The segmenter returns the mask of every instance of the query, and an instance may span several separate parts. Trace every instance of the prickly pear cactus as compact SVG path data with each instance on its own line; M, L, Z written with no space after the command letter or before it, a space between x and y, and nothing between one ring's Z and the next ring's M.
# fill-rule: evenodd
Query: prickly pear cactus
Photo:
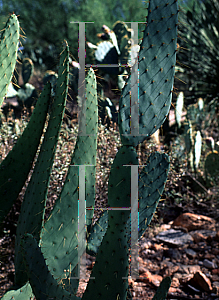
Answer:
M18 289L14 290L13 289L7 292L1 299L4 300L32 300L36 299L31 287L28 281L25 285Z
M218 182L219 174L219 155L217 151L213 151L208 154L205 161L205 173L206 181L209 185L212 182Z
M19 24L17 16L13 13L9 18L2 32L0 46L0 64L1 68L0 77L0 106L1 108L4 98L5 94L6 95L9 84L12 78L15 67L17 56L18 47L19 39Z
M177 30L178 14L177 1L173 0L169 1L157 0L149 2L147 23L144 33L143 40L140 46L138 70L139 68L139 95L135 93L131 95L132 98L135 97L131 106L130 104L130 93L132 85L138 85L136 77L136 81L131 83L133 75L130 77L126 83L122 92L120 103L119 127L122 143L125 145L131 145L135 146L151 135L163 124L170 109L176 60L177 36ZM137 117L130 116L130 111L135 102L135 113ZM131 127L135 130L135 135L131 131ZM139 112L137 112L138 107L139 102Z
M129 269L128 258L128 235L126 225L130 215L130 210L124 210L123 208L129 208L131 205L131 167L126 165L138 165L138 159L134 148L130 147L122 146L119 150L112 165L109 179L108 198L108 203L110 207L108 213L108 227L97 255L96 262L90 276L95 278L90 280L86 290L82 298L83 300L92 299L126 299L128 284L128 273Z
M159 152L155 152L150 156L146 165L140 174L139 181L139 238L141 237L147 228L150 223L159 201L161 196L163 192L169 170L169 158L167 154L160 154Z
M48 269L47 265L45 263L44 257L39 246L36 241L31 234L25 234L22 239L22 253L27 267L28 277L30 278L30 282L36 299L44 300L53 299L79 300L81 299L70 294L62 288L52 276Z
M97 240L92 239L94 248L90 249L97 254L96 261L88 284L82 300L95 299L121 300L132 299L128 290L130 222L130 211L132 207L132 166L138 166L138 159L135 147L159 128L164 121L170 107L173 82L176 50L177 6L177 1L155 0L149 3L147 24L139 56L139 134L134 135L130 130L135 129L135 120L130 118L130 111L134 103L130 104L130 94L133 76L126 82L120 102L119 127L123 145L118 151L111 167L108 189L108 213L104 213L99 221L103 229L98 232ZM86 103L82 101L82 107L80 116L78 137L64 186L48 219L41 230L40 241L38 234L24 234L27 228L17 229L20 234L20 247L25 264L29 282L37 299L44 300L53 298L77 300L76 294L79 281L78 273L83 249L79 248L80 240L83 236L78 227L78 220L85 219L85 211L87 207L86 222L89 228L92 220L95 196L95 175L98 114L96 78L93 70L90 68L86 81ZM168 157L164 154L153 153L138 178L142 181L138 183L139 192L140 236L144 231L150 222L157 205L165 184L169 167ZM86 204L80 212L80 170L85 170L86 165L86 178L84 187ZM171 281L169 277L163 281L154 298L155 299L165 299ZM96 232L95 227L91 227L90 235ZM39 200L44 202L45 194ZM27 217L24 209L23 216ZM68 279L70 287L66 285ZM136 99L138 103L138 91ZM36 180L34 186L38 185Z
M50 101L50 85L46 85L38 100L30 120L22 135L7 156L2 162L0 166L0 177L1 195L0 202L1 206L0 215L0 221L2 221L6 216L15 200L17 199L18 195L22 188L27 178L29 172L32 166L33 161L37 151L45 123Z
M30 181L26 190L20 213L16 235L15 250L15 283L21 286L27 281L27 277L24 271L25 267L23 263L23 258L21 254L20 245L21 237L26 233L31 233L35 238L38 243L42 226L42 221L44 218L45 207L47 198L47 191L49 184L50 175L53 163L60 130L65 108L68 88L69 65L68 61L69 55L69 49L67 44L65 50L61 53L57 86L55 99L50 108L50 117L38 158Z
M30 79L33 73L34 67L34 65L31 59L29 58L25 58L22 63L22 72L23 84L25 85Z
M78 176L79 166L86 166L86 206L93 208L95 199L95 174L97 139L98 111L97 103L96 78L94 71L90 68L86 81L86 113L85 118L87 131L85 135L82 131L83 125L83 121L80 117L79 129L79 133L67 176L61 193L47 221L43 227L42 231L40 244L43 250L43 253L50 271L55 279L63 279L67 276L72 277L72 285L76 294L79 279L77 266L78 262L78 201L79 197L78 192L79 180ZM89 225L91 223L93 215L93 209L86 211L86 224Z

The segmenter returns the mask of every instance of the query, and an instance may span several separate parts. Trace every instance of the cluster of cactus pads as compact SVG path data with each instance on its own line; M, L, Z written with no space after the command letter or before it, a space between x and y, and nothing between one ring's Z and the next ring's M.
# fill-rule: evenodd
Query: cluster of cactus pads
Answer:
M88 72L85 82L85 100L82 104L77 141L63 188L47 221L43 223L48 185L67 94L69 70L69 49L67 43L61 55L55 97L50 97L51 85L47 83L39 98L27 128L10 153L0 165L1 207L1 221L5 217L25 182L39 144L47 114L50 116L31 179L24 196L18 223L15 250L15 286L3 296L3 300L14 299L53 299L79 299L76 295L79 283L80 259L86 250L97 257L88 285L81 300L90 299L119 300L132 299L128 286L129 266L129 251L130 229L134 223L132 207L136 207L136 199L133 191L137 192L139 208L139 224L138 237L142 236L150 222L155 211L166 182L169 168L169 156L163 153L156 152L151 155L140 173L133 176L132 170L138 168L137 145L145 140L163 124L170 108L176 58L176 48L178 13L178 3L174 0L151 0L149 4L147 22L139 55L139 127L136 135L136 124L135 115L129 115L132 108L132 100L130 103L130 94L133 83L129 77L124 87L120 101L119 127L122 145L118 151L111 167L108 189L108 210L104 211L98 221L92 226L92 219L95 206L95 181L98 120L98 110L96 77L92 67ZM153 299L165 299L172 280L168 276L162 282ZM137 176L137 189L132 185ZM85 209L86 211L86 226L79 226L85 224ZM17 18L13 14L9 20ZM81 179L86 174L86 180ZM84 229L87 228L87 236Z
M188 168L189 166L197 175L197 171L199 166L202 150L204 133L202 129L206 129L209 125L209 120L211 121L213 116L215 113L218 99L214 98L211 102L206 105L202 98L199 98L197 103L188 105L186 109L187 111L183 125L184 129L184 134L185 148L187 155ZM204 170L205 178L203 178L207 187L211 186L213 184L218 182L219 168L219 157L218 150L219 150L218 141L216 144L211 136L210 138L205 138L207 145L211 151L207 155L204 160ZM184 105L184 93L180 92L177 97L175 113L177 126L180 128L182 124L181 125L182 116Z

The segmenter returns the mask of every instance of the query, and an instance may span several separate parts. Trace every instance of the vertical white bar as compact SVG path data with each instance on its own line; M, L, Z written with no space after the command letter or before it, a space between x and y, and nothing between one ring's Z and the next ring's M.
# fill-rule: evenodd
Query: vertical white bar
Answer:
M80 100L81 98L81 105L79 108L79 118L78 116L79 128L78 135L81 136L85 136L86 134L86 108L85 87L85 54L86 56L85 47L85 22L79 22L79 37L78 44L79 48L78 52L79 64L80 65L78 83L78 95Z
M138 165L131 165L131 275L132 279L137 279L139 276L139 268L138 259L139 255L138 246L138 225L139 227L138 220Z
M78 273L79 271L78 277L81 278L85 279L86 274L86 246L85 243L86 239L85 222L86 201L85 188L85 166L80 164L79 169L79 205L78 226L78 263L79 261L78 269ZM82 268L85 272L85 273L80 274L80 268Z
M138 61L137 59L135 63L131 68L131 126L130 124L131 130L131 135L134 136L140 135L139 134L139 118L138 113L139 115L138 98ZM134 37L133 38L134 40L134 44L138 44L138 23L134 22L131 22L131 29L132 29L134 33Z

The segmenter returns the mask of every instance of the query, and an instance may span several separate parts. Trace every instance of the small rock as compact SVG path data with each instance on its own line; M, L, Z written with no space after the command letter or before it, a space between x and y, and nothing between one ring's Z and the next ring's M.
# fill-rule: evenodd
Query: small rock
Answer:
M216 236L215 234L214 240L219 242L219 231L217 231Z
M208 259L204 259L203 264L203 266L209 269L216 269L217 267L217 265L213 262L209 261Z
M152 245L151 248L156 251L162 250L163 248L162 244L158 244L156 243Z
M180 260L181 256L181 255L180 251L176 249L171 248L169 249L164 251L163 253L163 257L168 257L172 259L179 260Z
M135 281L139 282L150 283L157 287L159 287L160 283L162 280L162 276L155 274L151 274L148 270L147 272L140 274L139 278Z
M148 271L145 267L141 266L139 266L139 274L142 274L147 272Z
M174 277L173 277L171 282L171 286L172 288L176 288L180 286L180 283L178 278Z
M205 259L210 260L214 260L215 259L215 255L210 253L206 253L204 256ZM217 267L218 266L214 267L217 268ZM210 252L210 249L209 250Z
M196 244L204 240L206 240L206 237L204 235L199 232L195 231L191 232L190 233L190 234L194 240L195 245Z
M219 276L217 275L212 275L211 280L213 282L219 282ZM213 271L213 270L212 269L212 271Z
M208 292L212 291L212 288L211 283L209 279L205 274L200 271L196 272L191 280L187 283L193 286L198 289Z
M148 271L145 272L139 275L139 279L138 277L136 281L139 282L149 283L150 281L149 277L150 279L151 277L151 273Z
M190 274L194 274L199 271L200 271L200 266L198 265L185 265L179 264L180 270L182 273Z
M143 252L142 251L150 248L151 246L151 242L149 241L145 242L143 242L140 246L139 252Z
M212 291L215 295L219 296L219 282L213 282L213 287Z
M197 253L193 250L189 248L184 250L185 251L187 256L189 257L187 258L194 259L196 257Z
M214 219L202 215L198 215L190 213L185 213L176 218L172 225L173 226L180 226L185 228L189 231L201 229L211 229L215 230L215 226L216 222Z
M170 229L159 233L156 237L156 239L161 240L159 241L164 242L172 246L178 247L179 246L183 246L181 245L192 243L193 241L193 239L190 234L184 233L183 232L179 230Z
M163 279L162 276L155 274L156 275L151 275L151 278L149 278L150 281L154 286L159 287L162 280Z

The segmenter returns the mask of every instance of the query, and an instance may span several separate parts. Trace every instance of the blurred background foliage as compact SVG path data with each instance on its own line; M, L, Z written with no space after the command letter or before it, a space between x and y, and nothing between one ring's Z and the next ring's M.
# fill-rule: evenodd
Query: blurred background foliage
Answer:
M178 60L183 68L184 77L188 84L188 90L190 91L194 98L203 97L211 99L219 95L219 51L218 53L219 46L219 0L206 0L204 1L193 1L181 15L180 21L179 32L180 37L178 41L182 51L179 51Z
M3 28L9 14L13 12L19 16L20 24L26 35L26 39L22 43L25 48L32 48L56 49L54 55L59 53L62 48L60 41L64 39L68 41L73 58L78 61L78 24L72 24L73 21L90 22L95 23L86 25L86 36L87 40L95 44L98 42L97 33L101 32L102 25L104 24L111 28L116 21L119 20L128 22L133 21L144 22L147 11L145 3L140 0L107 0L103 1L99 0L77 0L73 1L67 0L52 0L54 1L44 0L35 1L23 0L18 1L12 0L2 0L0 8L0 26Z
M95 44L98 42L97 33L101 32L101 28L103 24L107 25L110 29L117 20L128 22L144 22L147 14L147 5L148 1L136 0L73 0L52 0L54 1L44 0L33 1L25 0L2 0L0 3L0 31L4 26L4 24L8 17L9 13L13 12L18 15L21 26L25 33L26 38L22 43L25 49L38 49L39 52L44 50L47 53L51 52L52 57L58 55L62 49L60 41L67 40L70 46L71 52L74 59L78 61L78 24L72 24L73 21L93 22L95 23L86 25L86 36L87 40ZM191 9L195 3L201 1L189 0L178 0L184 10ZM143 29L143 25L139 27L139 38L142 37L141 32ZM47 61L50 61L48 57ZM50 63L54 64L54 61ZM90 63L88 60L86 63ZM46 67L52 67L50 65Z

